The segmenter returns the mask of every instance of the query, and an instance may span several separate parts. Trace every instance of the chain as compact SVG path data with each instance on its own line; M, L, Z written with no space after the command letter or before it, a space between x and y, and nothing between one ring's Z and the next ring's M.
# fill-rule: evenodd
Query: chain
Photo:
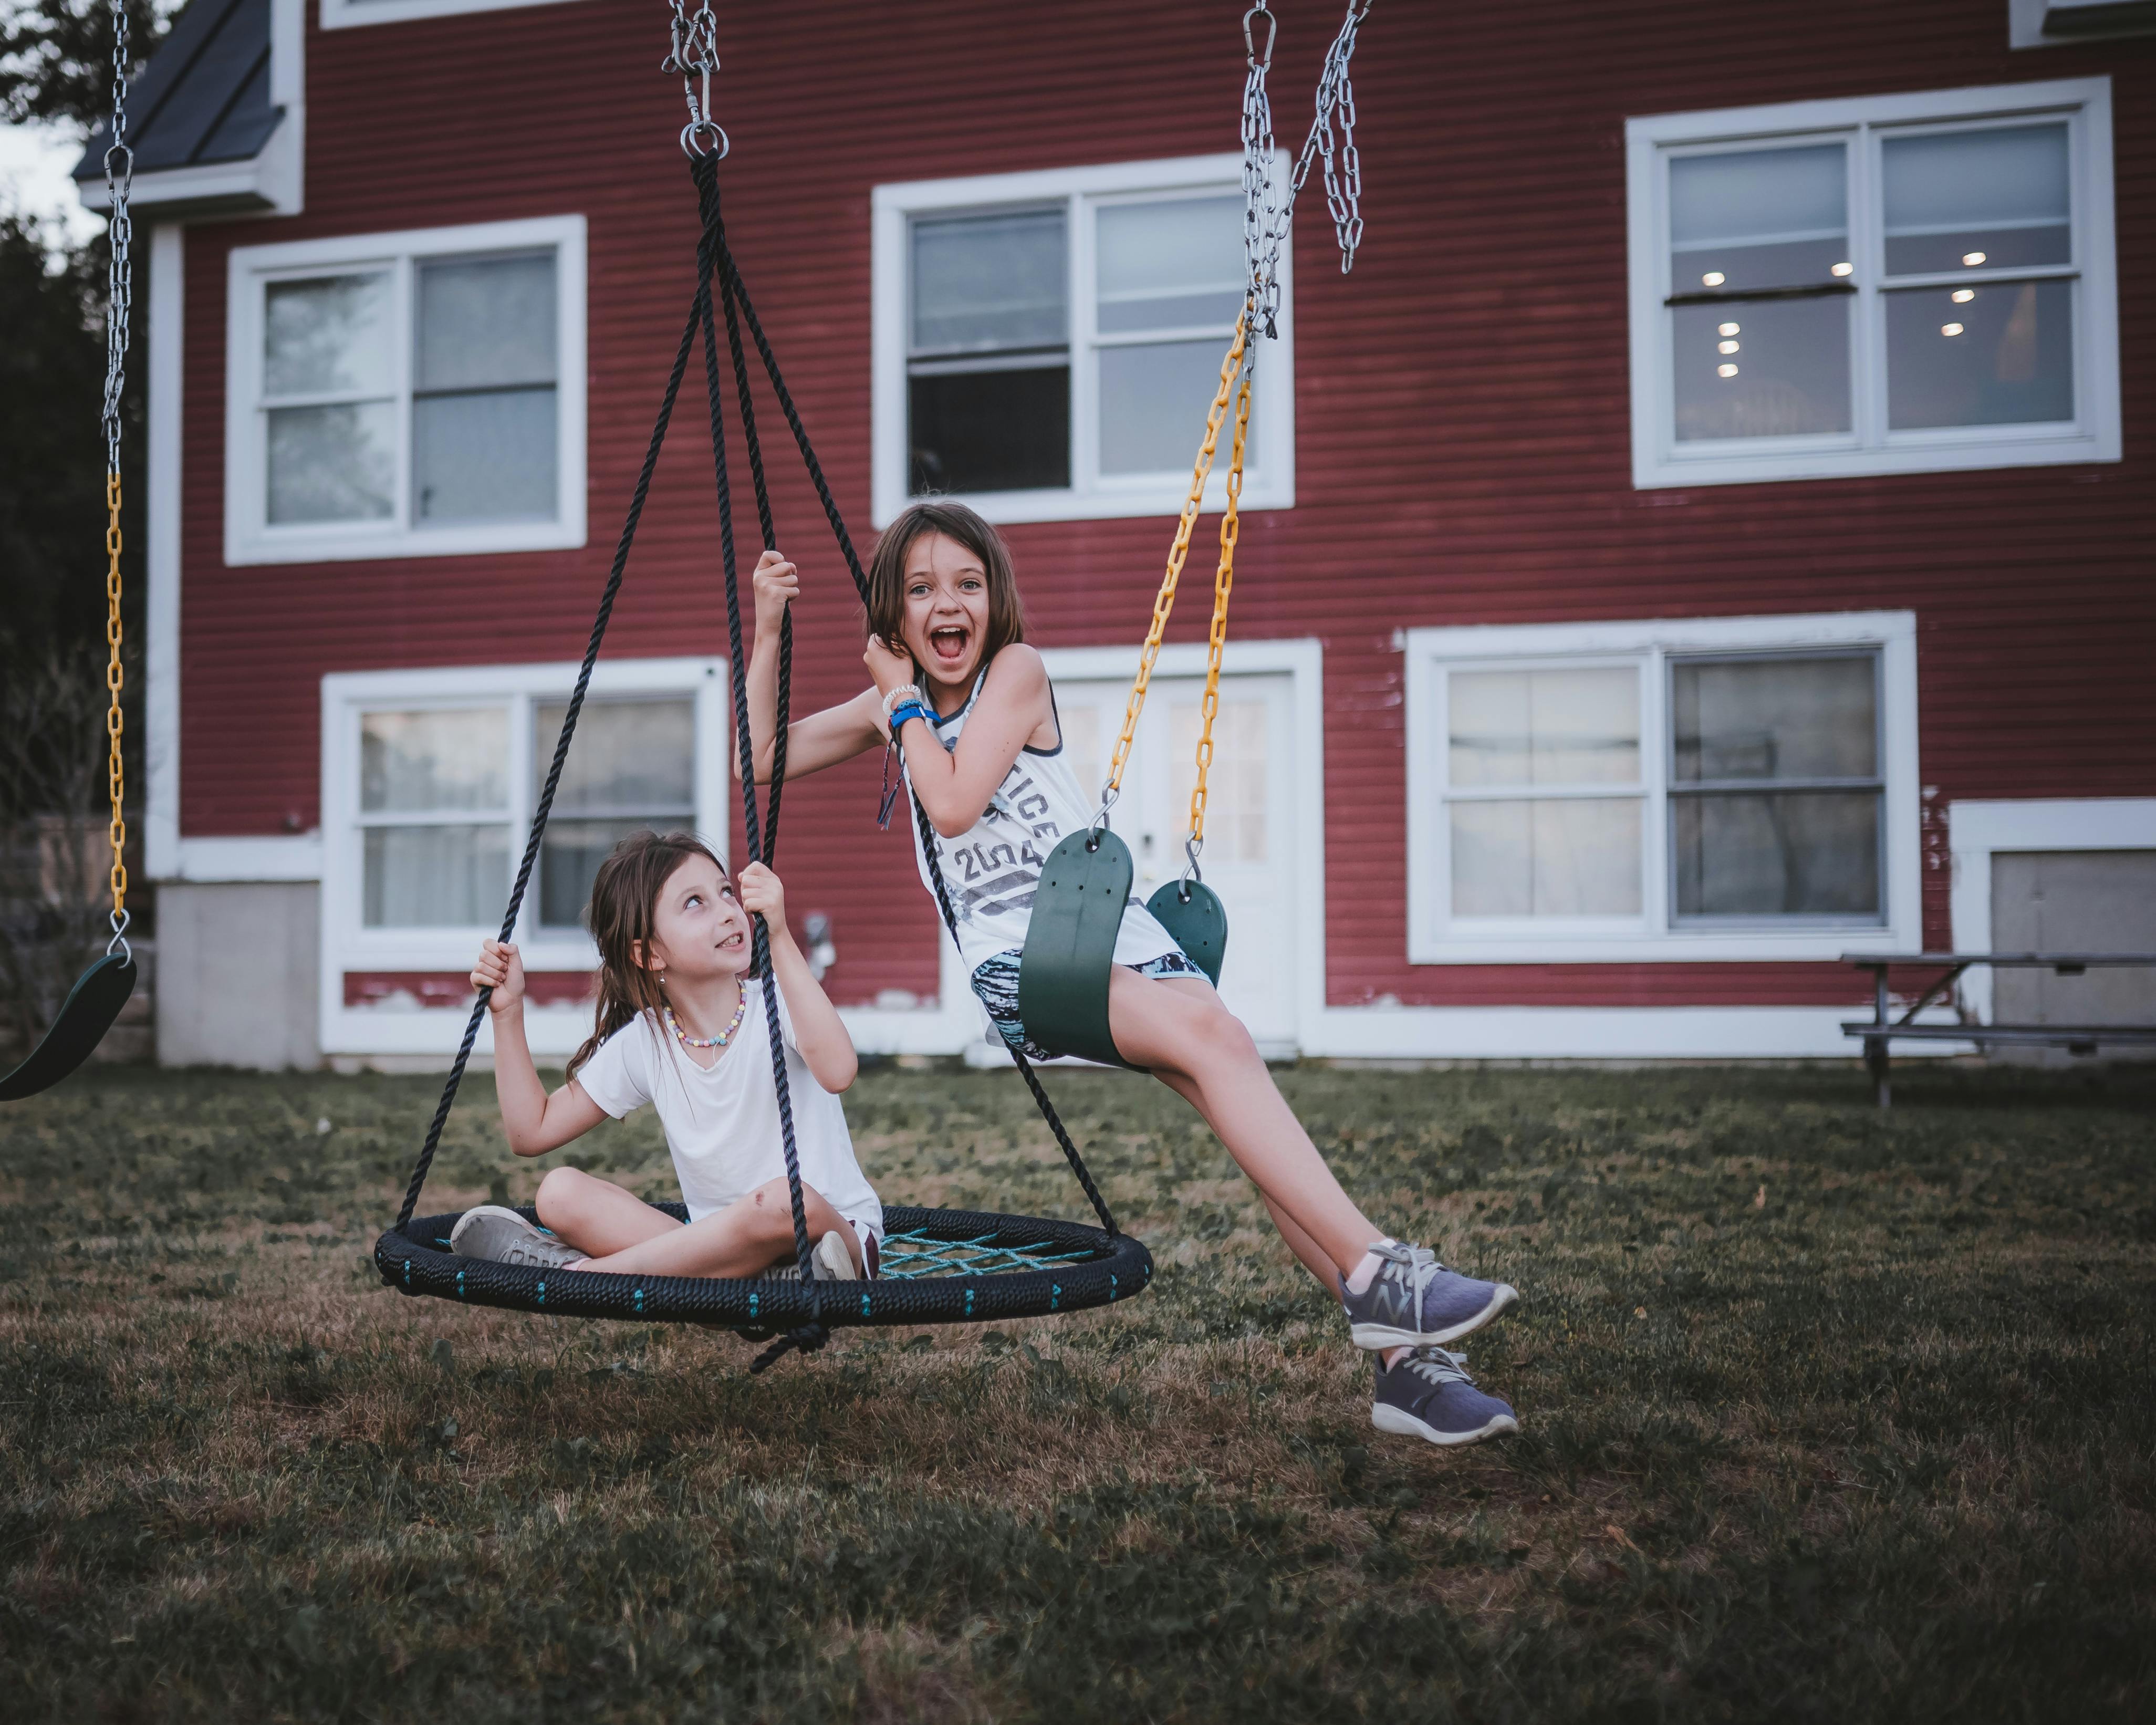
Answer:
M1252 393L1254 347L1245 354L1240 368L1230 464L1226 480L1226 500L1220 527L1220 550L1216 572L1214 608L1209 633L1207 674L1201 708L1201 725L1186 847L1185 881L1199 874L1199 860L1204 842L1204 822L1208 798L1208 774L1214 754L1213 732L1219 706L1219 680L1226 639L1229 604L1233 583L1235 552L1240 538L1240 507Z
M107 951L127 952L124 803L121 529L122 485L121 467L125 362L129 343L131 302L131 219L130 209L133 155L126 141L129 25L126 0L111 0L113 24L111 141L103 157L110 213L106 373L101 420L107 458L107 664L110 819L111 923L114 936Z
M1243 18L1247 73L1242 115L1246 264L1265 333L1275 339L1280 295L1277 264L1292 218L1293 206L1315 162L1322 159L1323 180L1344 274L1351 271L1363 231L1359 156L1353 135L1357 116L1350 69L1360 26L1368 14L1372 0L1351 0L1338 33L1327 53L1318 86L1313 121L1293 169L1284 198L1276 182L1274 128L1267 82L1278 26L1267 0L1257 0ZM1263 21L1263 49L1258 46L1255 21Z
M671 0L671 48L660 69L664 74L681 76L689 119L680 135L681 146L692 159L709 155L722 160L730 151L730 140L712 116L710 81L720 67L716 19L706 0L701 0L696 11L690 14L683 0Z
M1155 664L1175 600L1178 586L1215 455L1219 432L1224 424L1239 377L1245 377L1246 357L1251 339L1251 313L1247 305L1221 368L1219 386L1209 411L1206 429L1167 565L1104 788L1096 826L1104 821L1116 798Z

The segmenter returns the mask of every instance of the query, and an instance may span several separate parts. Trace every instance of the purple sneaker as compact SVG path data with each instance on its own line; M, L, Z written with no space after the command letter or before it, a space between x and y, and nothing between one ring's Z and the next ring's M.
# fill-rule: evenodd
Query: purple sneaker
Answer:
M1373 1244L1369 1252L1385 1260L1367 1289L1359 1294L1349 1292L1342 1278L1342 1302L1355 1345L1368 1350L1439 1345L1469 1334L1495 1318L1518 1298L1511 1285L1471 1279L1444 1267L1430 1250L1390 1240Z
M1518 1430L1518 1422L1508 1404L1477 1389L1464 1368L1465 1357L1434 1346L1416 1348L1389 1370L1378 1364L1371 1422L1378 1430L1393 1434L1415 1435L1442 1446L1466 1445Z

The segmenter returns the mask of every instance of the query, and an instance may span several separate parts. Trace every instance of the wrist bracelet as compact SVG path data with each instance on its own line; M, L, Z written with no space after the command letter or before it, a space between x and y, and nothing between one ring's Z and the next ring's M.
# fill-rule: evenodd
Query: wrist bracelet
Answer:
M885 695L882 701L882 709L887 721L891 718L896 706L902 701L908 701L925 706L925 697L917 685L910 682L896 687Z
M889 715L887 722L891 735L896 738L900 729L909 720L918 718L933 726L932 715L924 703L914 701L902 703Z

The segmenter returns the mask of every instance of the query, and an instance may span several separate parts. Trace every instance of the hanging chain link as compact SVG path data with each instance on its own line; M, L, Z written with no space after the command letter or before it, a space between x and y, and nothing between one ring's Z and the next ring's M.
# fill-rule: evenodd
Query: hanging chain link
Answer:
M1240 505L1252 395L1254 341L1245 352L1240 367L1230 462L1225 482L1226 499L1221 523L1213 612L1209 631L1207 671L1201 706L1201 726L1185 850L1185 882L1199 875L1208 798L1208 776L1214 753L1213 732L1219 706L1219 683L1227 631L1227 619L1233 583L1235 555L1240 536Z
M113 24L111 141L103 157L109 207L109 265L106 326L107 364L101 419L107 462L106 576L108 664L105 678L110 699L107 713L110 868L112 939L106 950L127 952L126 872L125 860L122 616L121 444L126 357L129 344L131 303L131 219L130 208L134 155L126 141L129 24L126 0L111 0Z
M1350 69L1359 28L1373 0L1351 0L1339 32L1327 52L1317 93L1314 118L1283 196L1276 182L1274 128L1267 82L1278 25L1267 0L1256 0L1242 20L1248 69L1242 115L1246 261L1265 333L1276 339L1279 298L1278 260L1291 222L1293 207L1315 162L1322 160L1324 187L1345 273L1351 272L1363 234L1359 156L1353 137L1356 110ZM1255 24L1262 21L1262 51Z
M671 49L660 69L670 75L680 75L690 119L680 133L681 147L692 159L709 156L722 160L731 151L727 135L711 116L711 78L720 68L716 19L706 0L691 14L683 0L671 0Z

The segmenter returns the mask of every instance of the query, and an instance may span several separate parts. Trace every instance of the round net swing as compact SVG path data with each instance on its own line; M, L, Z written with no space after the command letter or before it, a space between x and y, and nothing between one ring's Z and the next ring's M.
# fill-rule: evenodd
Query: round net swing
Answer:
M887 1206L880 1276L872 1281L826 1282L814 1279L776 991L763 989L799 1280L654 1277L529 1267L455 1255L448 1246L459 1213L416 1216L417 1204L487 1009L488 990L476 999L394 1225L378 1237L373 1259L385 1284L403 1292L556 1315L697 1322L779 1339L754 1364L759 1371L791 1348L817 1349L837 1327L983 1321L1054 1314L1110 1304L1143 1291L1152 1267L1144 1245L1121 1231L1034 1070L1019 1051L1015 1061L1101 1224L978 1212ZM690 118L681 136L698 198L701 231L691 303L501 925L501 940L511 939L680 388L700 341L709 404L746 849L749 861L771 860L778 834L789 716L793 634L790 615L780 630L778 706L769 787L759 807L748 709L718 322L725 321L726 353L763 545L777 544L742 330L754 346L863 603L868 580L731 251L722 220L717 169L728 146L709 110L709 78L717 64L715 23L707 7L691 15L675 0L673 51L665 68L683 77ZM752 973L768 974L767 931L752 916ZM955 939L956 914L929 846L937 903ZM685 1220L680 1204L654 1207ZM928 818L916 800L913 817L926 829Z

